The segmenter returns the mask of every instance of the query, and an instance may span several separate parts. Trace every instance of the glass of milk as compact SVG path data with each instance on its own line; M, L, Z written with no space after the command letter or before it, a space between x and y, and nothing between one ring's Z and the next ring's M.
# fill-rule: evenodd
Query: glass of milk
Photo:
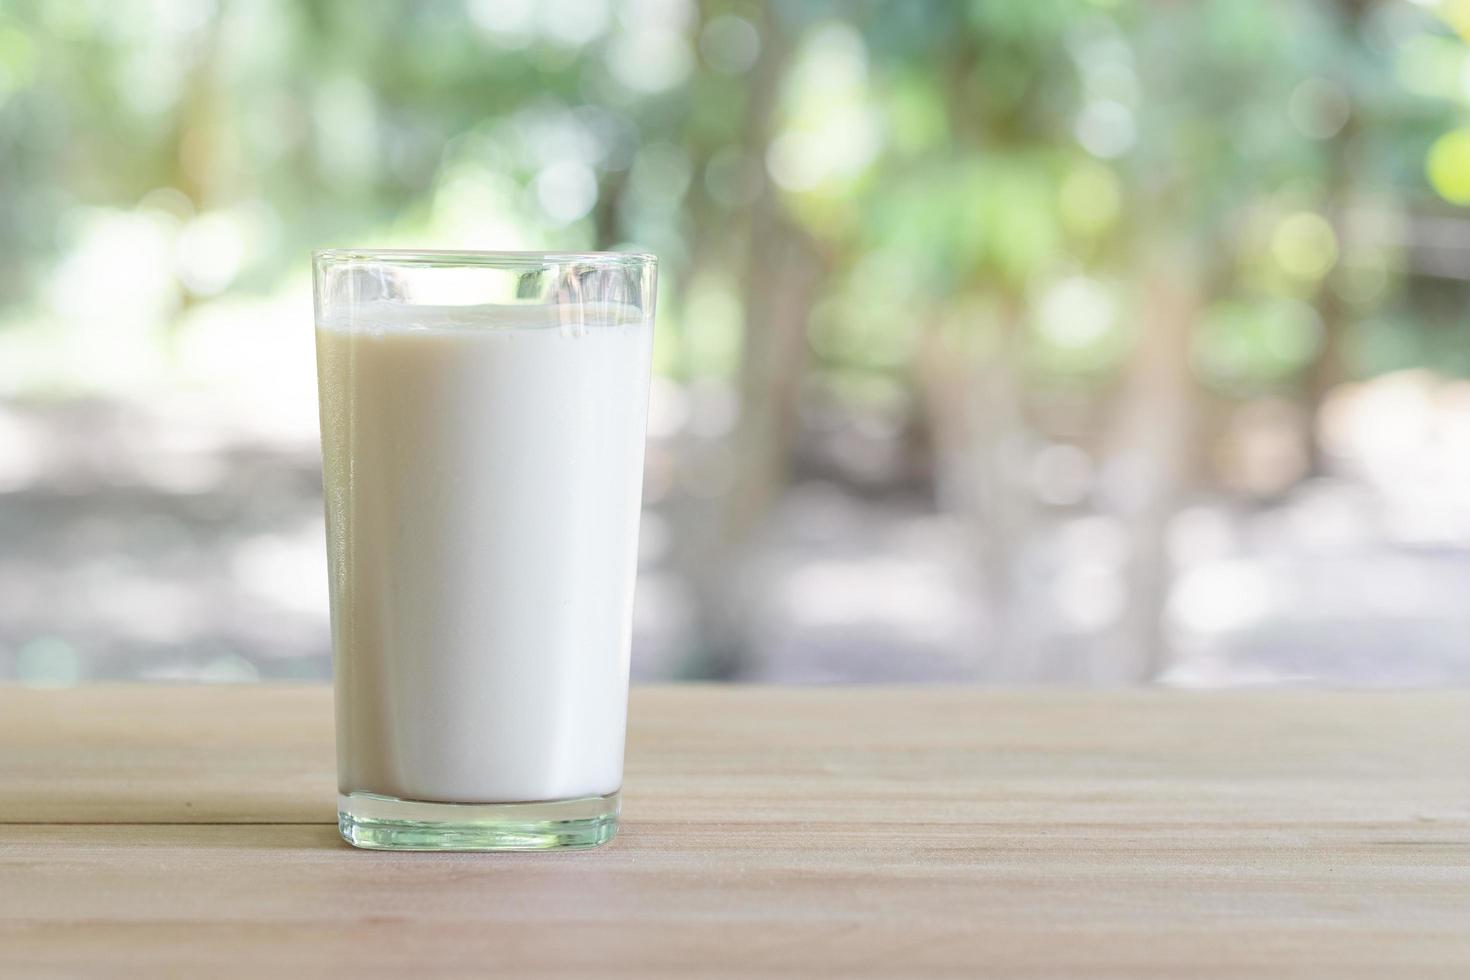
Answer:
M328 250L314 254L315 311L336 704L340 830L347 842L368 848L486 850L595 846L616 834L624 754L630 638L657 262L647 254L445 252Z

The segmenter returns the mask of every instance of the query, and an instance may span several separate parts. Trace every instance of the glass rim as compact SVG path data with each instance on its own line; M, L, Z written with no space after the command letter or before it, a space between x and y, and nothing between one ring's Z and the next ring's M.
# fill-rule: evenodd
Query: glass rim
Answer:
M513 267L553 264L576 264L609 267L627 267L657 263L657 256L650 252L632 251L599 251L577 252L551 251L498 251L464 250L349 248L314 249L312 256L314 262L340 263L355 262L409 265Z

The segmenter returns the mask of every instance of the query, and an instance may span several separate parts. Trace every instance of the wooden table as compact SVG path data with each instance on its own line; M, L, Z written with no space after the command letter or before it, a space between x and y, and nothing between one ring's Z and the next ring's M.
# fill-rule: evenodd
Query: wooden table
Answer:
M960 689L779 689L684 687L635 692L622 835L603 850L569 853L480 855L360 852L336 837L329 691L314 687L111 687L49 692L0 687L0 976L133 972L143 976L506 975L1056 976L1470 977L1470 693L999 693Z

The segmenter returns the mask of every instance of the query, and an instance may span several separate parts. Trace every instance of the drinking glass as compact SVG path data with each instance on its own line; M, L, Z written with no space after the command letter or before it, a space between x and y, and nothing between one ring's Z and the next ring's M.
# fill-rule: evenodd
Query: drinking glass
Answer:
M625 736L630 635L657 263L647 254L327 250L314 253L315 313L331 611L341 835L366 848L487 850L589 847L611 840L617 829Z

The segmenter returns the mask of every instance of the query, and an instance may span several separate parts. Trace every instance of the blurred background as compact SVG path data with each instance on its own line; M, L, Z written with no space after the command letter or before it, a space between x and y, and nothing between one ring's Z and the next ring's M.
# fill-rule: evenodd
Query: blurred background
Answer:
M324 678L330 675L308 252L325 246L654 250L663 263L634 647L634 677L763 681L1423 685L1470 682L1470 1L1462 0L853 1L478 0L400 4L271 0L6 0L0 7L0 678L58 686L87 680Z

